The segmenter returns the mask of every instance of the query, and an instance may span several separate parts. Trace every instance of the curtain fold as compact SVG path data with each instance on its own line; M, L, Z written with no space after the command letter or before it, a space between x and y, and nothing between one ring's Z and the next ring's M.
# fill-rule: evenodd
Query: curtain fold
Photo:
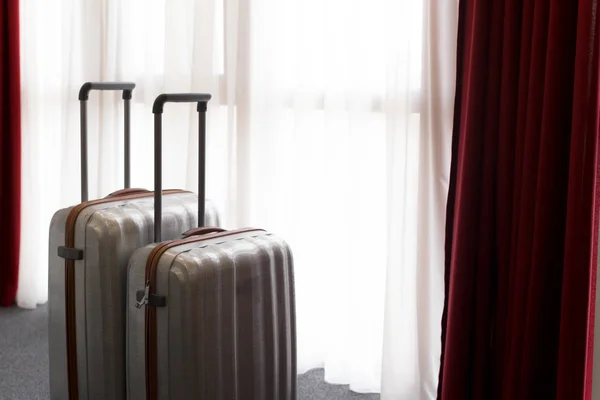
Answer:
M460 10L458 83L461 87L455 106L454 148L448 205L446 247L446 280L447 294L443 321L443 351L438 398L511 399L549 398L591 398L591 377L595 292L598 200L597 191L598 101L598 26L596 1L530 1L465 1Z
M398 274L409 270L406 260L399 262L392 259L388 263L387 294L384 337L382 385L381 396L383 400L408 399L435 399L439 371L440 335L439 319L442 315L444 286L444 232L446 200L449 180L455 86L456 40L458 17L458 1L449 1L441 3L424 2L422 15L423 21L420 104L420 120L418 146L418 164L416 220L414 224L397 225L390 221L390 227L404 226L406 235L417 233L414 248L407 246L397 253L409 254L416 249L414 282ZM406 310L398 306L415 309L416 325L407 326L406 321ZM390 235L390 246L402 242L399 237ZM388 205L395 209L401 202L392 200ZM401 339L411 334L411 341ZM407 288L406 284L413 285L415 289Z
M0 225L2 229L0 235L0 250L3 260L0 266L0 306L8 306L14 304L17 291L19 275L20 227L21 169L21 143L20 56L19 33L19 0L1 0L0 5L0 210Z

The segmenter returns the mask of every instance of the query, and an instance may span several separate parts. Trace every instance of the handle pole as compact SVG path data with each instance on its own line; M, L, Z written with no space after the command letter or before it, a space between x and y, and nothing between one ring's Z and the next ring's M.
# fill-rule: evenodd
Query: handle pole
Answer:
M130 114L130 99L125 97L124 102L124 188L131 188L131 170L130 159L131 155L130 140L130 131L131 127Z
M154 147L155 151L154 158L154 194L155 202L154 206L155 210L154 237L154 242L157 243L162 241L161 235L162 221L162 114L157 112L154 116L154 129L155 133L154 140Z
M203 227L205 219L205 182L206 152L206 110L207 106L206 103L198 103L199 128L198 129L199 134L198 139L198 227Z
M81 202L86 202L88 199L88 168L87 145L87 100L80 100L80 130L81 174Z

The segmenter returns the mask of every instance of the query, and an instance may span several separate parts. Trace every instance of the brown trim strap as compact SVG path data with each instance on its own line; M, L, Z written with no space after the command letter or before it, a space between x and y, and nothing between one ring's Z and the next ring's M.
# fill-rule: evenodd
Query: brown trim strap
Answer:
M145 280L147 285L149 285L149 293L155 293L156 289L156 272L161 256L171 248L189 243L200 242L207 240L248 232L258 231L264 231L263 229L253 228L244 228L235 230L210 233L202 236L192 236L187 238L163 242L154 247L147 258L145 273ZM145 335L146 349L145 353L146 389L146 400L157 400L158 394L157 360L156 313L156 308L146 304L145 311Z
M69 400L77 400L79 392L78 387L76 336L76 311L75 288L75 260L65 259L65 296L67 355L67 375L69 395L68 396ZM152 197L154 192L138 193L118 196L117 198L105 198L82 203L74 207L70 212L66 220L65 239L65 246L71 248L75 248L75 229L78 216L85 208L100 204L118 201L130 200L147 197ZM186 191L180 190L165 190L162 194L186 193Z

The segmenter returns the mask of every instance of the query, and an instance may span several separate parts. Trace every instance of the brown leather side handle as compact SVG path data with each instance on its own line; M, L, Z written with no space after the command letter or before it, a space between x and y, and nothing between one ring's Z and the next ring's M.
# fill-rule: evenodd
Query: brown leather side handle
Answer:
M140 188L125 188L127 189L122 189L109 194L106 198L110 198L124 196L128 195L146 193L150 193L150 191L146 189Z
M213 233L221 232L225 232L227 230L217 227L200 227L198 228L194 228L187 231L183 233L183 237L198 236Z

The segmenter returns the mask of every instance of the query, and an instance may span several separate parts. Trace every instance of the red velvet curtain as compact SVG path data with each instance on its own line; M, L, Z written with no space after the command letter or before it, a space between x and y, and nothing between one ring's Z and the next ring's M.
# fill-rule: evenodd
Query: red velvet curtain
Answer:
M0 0L0 256L0 305L5 306L13 304L15 300L18 282L20 223L20 188L21 156L20 74L19 51L19 0Z
M478 399L591 399L591 379L597 236L598 193L598 35L597 0L461 0L460 7L453 155L447 215L446 258L446 301L442 323L443 344L438 397L449 400Z

